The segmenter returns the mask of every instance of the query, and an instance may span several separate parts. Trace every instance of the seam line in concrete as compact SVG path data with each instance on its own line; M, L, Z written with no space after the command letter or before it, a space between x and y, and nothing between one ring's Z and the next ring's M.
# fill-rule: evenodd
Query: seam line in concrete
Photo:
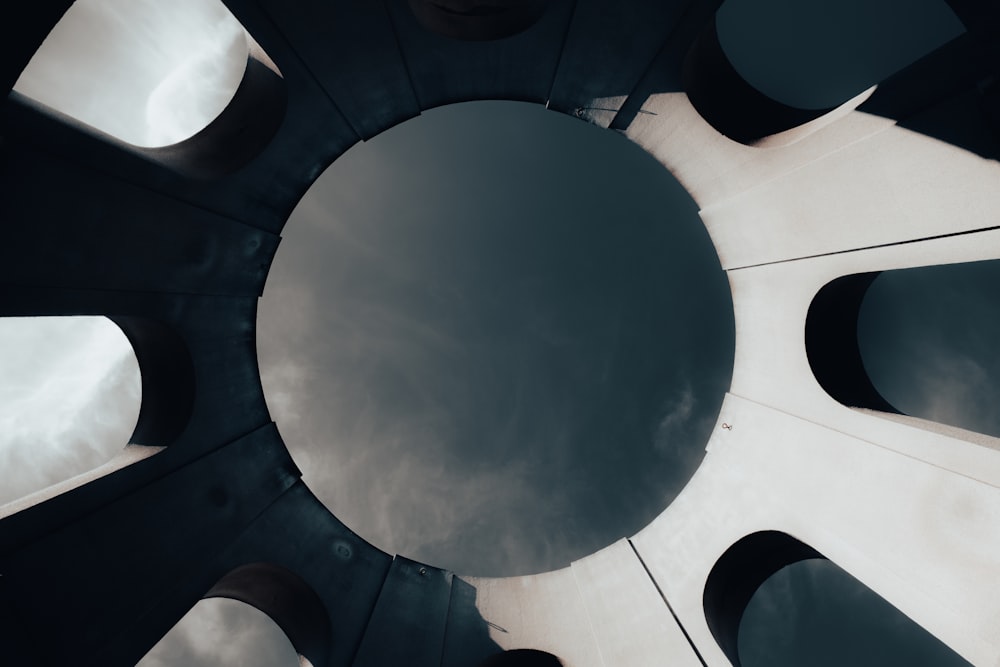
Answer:
M609 129L627 132L631 124L641 111L644 104L648 100L648 96L636 105L635 95L638 89L652 73L654 67L663 58L668 47L672 45L678 31L693 9L696 3L694 0L689 0L684 8L678 15L674 23L670 26L664 39L631 88L608 126Z
M403 48L403 43L400 37L397 21L393 16L393 12L388 3L383 0L382 6L389 24L400 60L407 77L412 98L419 113L424 110L423 102L420 98L409 64L407 56Z
M933 235L917 238L859 247L809 255L749 265L727 268L726 271L735 271L788 263L869 250L905 245L954 237L1000 230L1000 224L976 229Z
M627 541L633 552L673 618L678 627L687 641L698 660L704 667L708 667L706 662L697 648L687 631L669 602L667 598L634 544L629 537Z
M813 156L798 164L793 165L786 170L781 171L740 191L722 197L705 205L699 212L723 206L750 193L793 175L815 164L837 155L860 143L868 140L897 126L896 124L887 124L861 134L829 151ZM822 127L798 141L794 142L788 146L806 142L813 136L828 128L836 127L837 123L843 121L860 112L855 110ZM729 176L746 167L750 163L745 163L716 176L708 182L715 183L725 180ZM778 147L771 149L751 147L754 151L781 150L786 147Z
M841 435L851 439L909 459L970 480L994 488L1000 488L992 482L935 462L914 454L908 453L895 448L869 439L795 414L762 402L731 392L727 392L732 396L761 407L765 409L774 411L792 418ZM967 444L973 447L987 448L982 445L949 436L944 436ZM905 427L913 428L924 431L918 427L898 422L893 422ZM871 420L880 418L875 416L870 416Z
M158 189L149 182L144 182L114 170L102 168L97 164L62 153L48 145L33 141L21 145L29 146L37 153L45 156L54 161L83 171L96 173L112 182L143 191L192 209L202 211L221 220L232 224L280 238L280 231L275 231L224 212L210 205L182 195L173 191ZM155 158L134 152L120 140L95 129L95 131L77 130L107 147L117 150L138 160L167 171L173 171ZM65 125L61 119L50 115L52 121ZM182 175L180 182L193 179ZM224 176L219 182L225 180Z
M265 6L259 6L259 10L263 20L268 22L276 34L280 36L288 53L293 55L299 66L334 109L349 127L359 141L363 140L362 136L350 117L344 113L330 92L322 83L303 55L296 49L292 40L281 27L271 12ZM280 126L275 135L281 130ZM283 126L286 119L282 119ZM279 74L283 80L284 75Z
M578 0L571 0L572 4L560 44L559 54L557 58L550 82L546 93L545 104L547 108L557 81L563 59L571 30L573 25L578 4Z

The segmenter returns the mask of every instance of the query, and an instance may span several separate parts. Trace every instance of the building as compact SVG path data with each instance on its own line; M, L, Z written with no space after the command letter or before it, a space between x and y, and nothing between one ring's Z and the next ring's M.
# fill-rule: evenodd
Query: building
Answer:
M1000 106L996 75L1000 11L985 2L949 2L968 31L866 93L831 109L810 112L780 104L751 88L725 58L712 19L720 2L603 3L596 0L512 0L487 6L473 1L298 2L230 0L226 4L255 39L243 81L226 111L197 136L167 148L137 149L10 95L3 109L2 315L106 314L127 333L142 370L143 402L134 441L158 452L0 521L0 648L10 664L133 664L201 597L212 594L246 601L273 617L312 665L472 665L505 648L551 652L566 665L735 665L738 621L756 586L784 565L819 554L835 562L976 665L996 664L1000 646L996 545L1000 542L1000 460L995 439L890 413L864 374L853 332L863 291L877 270L1000 258L997 128ZM433 106L475 99L528 100L624 133L667 166L695 198L733 287L738 341L733 381L703 464L682 494L648 528L561 571L509 579L473 579L380 552L341 524L304 486L268 414L258 378L254 333L256 306L283 223L319 171L349 147ZM2 71L8 90L69 2L48 1L4 9Z

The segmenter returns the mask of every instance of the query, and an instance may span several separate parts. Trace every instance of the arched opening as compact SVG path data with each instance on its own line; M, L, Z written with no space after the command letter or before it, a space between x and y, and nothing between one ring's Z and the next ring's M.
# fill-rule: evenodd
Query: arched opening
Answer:
M138 662L136 667L176 667L180 665L192 667L305 667L308 663L302 661L286 635L276 623L264 613L247 604L235 600L217 598L201 600Z
M48 35L14 85L13 99L28 98L30 106L43 105L42 111L58 113L128 144L131 149L170 167L197 177L211 177L237 169L258 153L274 135L285 113L286 93L279 70L220 0L180 0L171 3L125 0L81 0L72 5Z
M904 1L799 3L788 0L726 0L697 37L684 60L684 91L704 119L723 135L747 145L776 146L791 143L853 110L871 94L874 85L965 31L962 24L943 0Z
M851 576L823 557L819 552L788 534L776 531L761 531L741 538L718 559L706 582L703 599L707 623L720 647L734 667L797 667L805 664L818 666L908 664L928 667L969 665L963 658Z
M205 595L138 663L142 667L185 665L202 666L234 665L266 667L328 665L330 641L330 621L324 604L304 580L286 568L266 563L252 563L234 569L219 580Z
M0 317L0 468L5 474L0 489L0 513L6 516L141 458L157 450L131 438L140 420L142 389L139 364L134 348L121 329L105 317ZM125 446L130 440L138 445Z
M811 369L818 382L828 394L843 405L891 413L898 412L873 386L865 368L860 349L858 335L858 318L861 304L869 287L879 273L871 272L840 277L827 284L816 294L808 310L805 328L805 346Z
M1000 419L994 407L1000 402L1000 364L993 345L1000 335L1000 300L994 286L1000 281L1000 259L847 275L830 282L817 293L808 312L805 333L806 350L813 375L828 394L842 404L932 430L951 427L1000 438Z
M128 0L81 0L72 4L50 33L16 83L13 90L128 143L145 147L164 146L187 139L206 127L228 105L243 78L248 52L244 29L220 0L179 0L169 3Z
M841 667L845 665L860 667L880 667L886 665L904 665L916 667L965 667L968 662L893 606L831 562L824 559L811 559L789 565L768 578L756 591L746 607L739 629L739 656L741 667Z
M964 32L964 26L944 0L844 0L804 3L793 0L726 0L719 8L716 17L720 47L734 68L749 85L777 102L802 109L822 109L836 107Z
M1000 438L1000 358L995 351L1000 335L1000 260L985 261L914 268L882 272L868 286L856 316L857 341L864 368L872 384L885 399L905 415Z

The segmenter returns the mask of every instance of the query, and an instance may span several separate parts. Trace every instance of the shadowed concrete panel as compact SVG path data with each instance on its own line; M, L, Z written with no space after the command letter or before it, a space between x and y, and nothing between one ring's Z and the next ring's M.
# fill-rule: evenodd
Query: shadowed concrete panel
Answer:
M19 598L18 611L35 631L57 626L68 640L64 642L47 642L43 635L33 634L42 664L98 662L103 651L121 652L128 646L140 657L149 647L135 644L132 626L144 624L146 613L168 600L189 608L222 573L211 574L213 558L231 543L260 512L294 482L298 474L271 428L256 432L213 453L205 459L159 479L70 524L59 527L38 540L0 555L0 564L7 586L4 593ZM58 592L59 605L46 596L32 595L24 588L41 579ZM65 494L85 501L91 487L85 486ZM164 633L179 616L158 629ZM2 604L14 604L7 598Z
M577 0L570 28L548 104L549 108L570 114L586 117L599 125L607 127L626 98L632 91L674 29L691 0L674 0L652 3L618 4L597 0Z
M548 98L574 5L573 0L551 0L539 20L524 32L502 40L483 42L462 41L437 34L423 27L413 14L406 0L388 0L387 4L421 110L455 102L489 99L500 99L544 103Z
M817 380L829 395L845 406L860 407L887 412L897 412L877 391L865 370L858 342L858 318L862 302L869 286L879 273L872 272L841 277L829 283L820 290L810 305L805 325L805 345L811 369Z
M440 666L451 593L452 573L397 556L390 568L352 667L387 667L395 665L412 665L416 667Z
M704 595L705 615L712 633L733 665L739 667L740 663L738 640L740 622L746 608L757 589L772 575L787 565L806 559L822 557L818 552L788 535L775 531L762 531L743 538L727 550L715 564L705 584Z
M291 4L277 0L266 0L263 5L278 27L294 46L295 51L360 137L367 140L382 131L419 113L419 109L383 3L366 0L308 0ZM365 62L363 69L356 66L358 62Z
M349 666L356 654L393 559L369 544L346 527L329 512L302 483L298 482L262 513L253 524L220 558L220 565L226 569L238 568L248 563L266 562L293 572L320 598L329 621L326 631L329 642L328 662L313 662L314 667Z
M416 19L428 30L447 37L467 41L493 41L513 36L531 27L545 11L547 0L406 0Z
M666 41L622 105L620 110L610 125L612 129L626 131L639 115L656 115L657 112L646 109L646 103L654 95L683 91L683 63L694 41L703 30L714 21L715 13L723 0L691 0L678 18Z
M870 99L859 107L860 111L898 120L900 126L947 142L988 158L1000 158L1000 119L990 110L990 99L995 87L994 70L982 59L977 43L971 34L965 33L881 83Z
M129 442L150 446L165 446L171 444L187 425L191 414L195 390L194 370L190 354L183 340L171 327L160 321L132 316L120 316L110 318L122 331L131 345L137 360L142 380L142 402L136 426Z
M489 636L489 626L480 614L476 606L477 592L474 586L455 575L452 580L451 595L441 663L441 667L467 667L496 654L501 649Z
M720 43L714 16L694 41L685 58L683 66L684 89L695 108L720 133L743 144L753 144L764 138L804 124L826 113L832 109L813 110L799 109L779 102L758 91L738 73L724 52Z
M29 152L4 150L0 174L6 185L0 212L6 240L0 247L0 277L4 282L58 287L126 289L209 294L259 295L277 243L277 236L111 178L75 164ZM50 269L54 263L62 267L58 273Z

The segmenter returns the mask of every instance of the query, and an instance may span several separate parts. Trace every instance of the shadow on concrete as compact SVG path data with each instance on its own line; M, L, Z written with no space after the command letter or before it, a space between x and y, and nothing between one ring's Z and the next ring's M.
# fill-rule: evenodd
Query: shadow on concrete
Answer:
M784 533L776 531L761 531L744 537L731 546L719 559L709 574L703 596L703 604L708 625L717 642L734 667L741 666L738 648L739 626L746 608L757 589L771 576L786 566L809 558L825 558L811 547Z
M897 414L898 410L882 397L871 381L864 366L857 335L860 309L868 288L879 273L871 272L840 277L827 284L815 295L808 311L805 328L805 344L810 367L817 381L830 396L845 406L863 408Z

